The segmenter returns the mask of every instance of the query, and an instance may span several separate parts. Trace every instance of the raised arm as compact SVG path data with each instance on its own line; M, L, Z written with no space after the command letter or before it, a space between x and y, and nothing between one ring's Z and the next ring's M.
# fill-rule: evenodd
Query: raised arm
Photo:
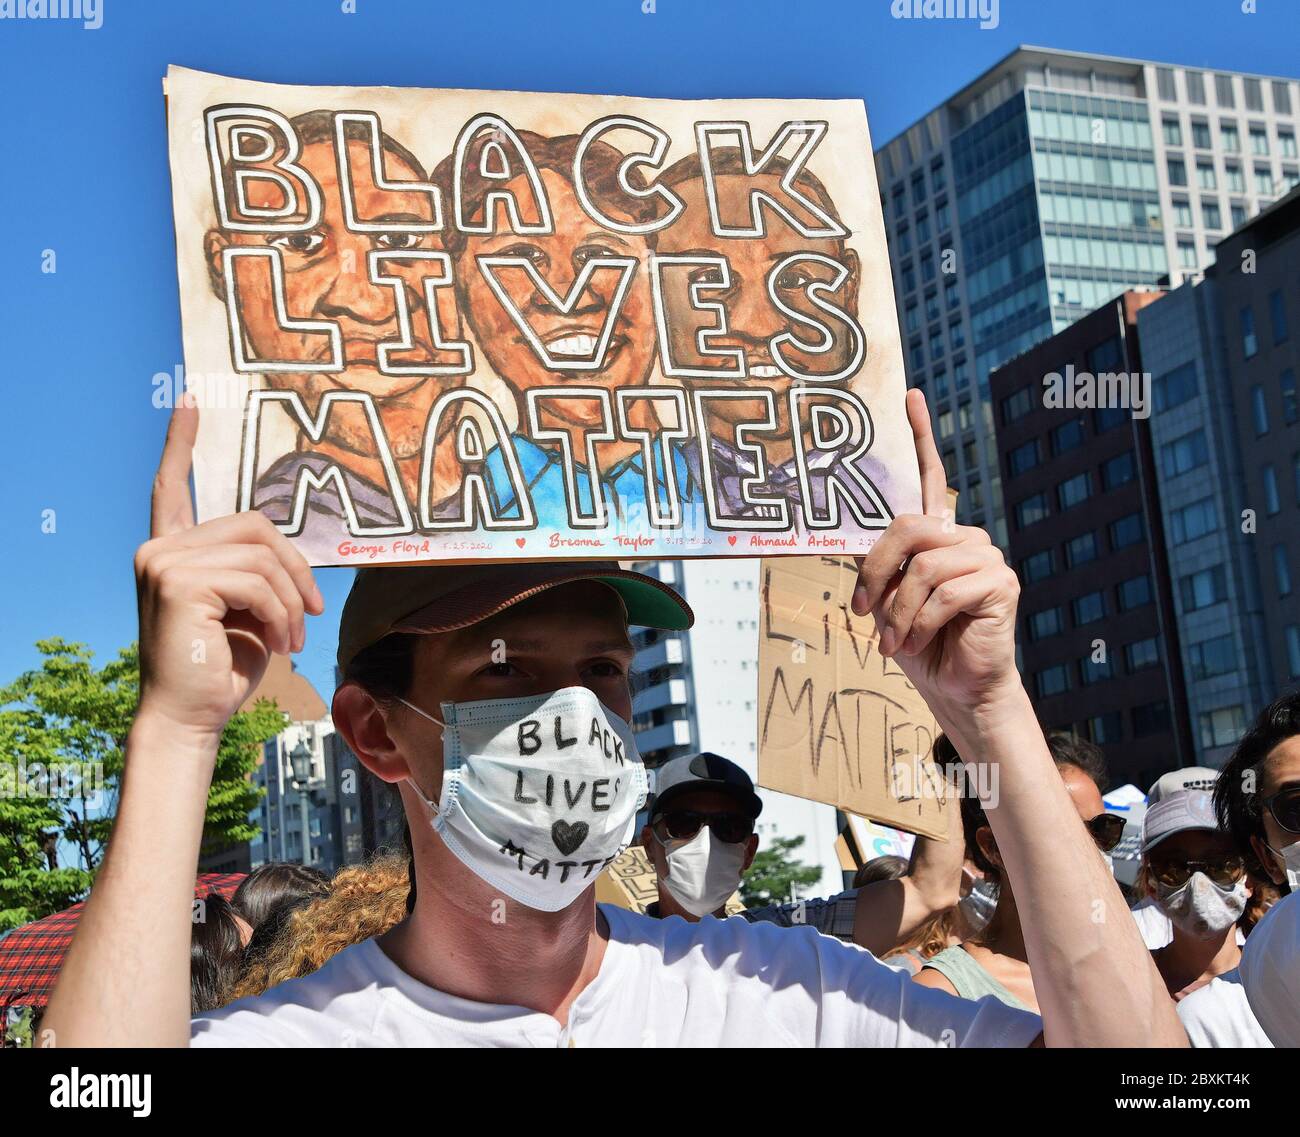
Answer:
M271 653L301 650L305 636L304 609L318 614L324 606L305 560L260 513L246 513L194 526L187 482L198 411L184 406L174 413L153 491L153 538L138 550L135 560L140 625L141 697L126 749L119 809L106 854L42 1022L55 1046L185 1046L189 1038L189 966L193 891L208 792L223 726L259 681Z
M852 606L858 614L874 613L879 628L881 653L895 657L966 761L997 768L997 796L984 804L1016 898L1048 1045L1094 1047L1187 1045L1177 1015L1115 883L1068 798L1015 666L1016 577L982 529L954 525L946 511L945 480L922 395L908 393L908 409L920 463L926 516L898 517L862 563Z
M906 942L931 919L957 904L960 897L960 879L964 856L964 843L960 812L954 800L947 812L948 831L946 840L917 836L908 873L899 879L875 881L858 889L853 934L854 942L878 956L883 956Z

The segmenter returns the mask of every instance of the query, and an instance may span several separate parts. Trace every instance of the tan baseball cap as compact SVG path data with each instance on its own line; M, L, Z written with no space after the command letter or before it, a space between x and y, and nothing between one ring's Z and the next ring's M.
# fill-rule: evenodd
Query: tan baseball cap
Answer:
M341 616L337 660L344 670L360 651L391 633L442 633L469 626L548 589L571 582L590 579L602 582L619 594L626 608L629 624L669 630L684 630L692 626L695 616L683 598L669 586L649 576L621 568L614 561L466 564L370 567L359 569Z

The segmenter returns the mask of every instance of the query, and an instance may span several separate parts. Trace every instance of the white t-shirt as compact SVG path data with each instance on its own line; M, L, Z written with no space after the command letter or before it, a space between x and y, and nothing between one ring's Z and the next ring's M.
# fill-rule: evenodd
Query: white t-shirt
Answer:
M1212 979L1177 1003L1178 1014L1194 1048L1270 1048L1274 1047L1251 1011L1237 968Z
M787 929L733 918L690 923L677 917L657 920L602 904L611 936L597 977L574 1000L566 1027L549 1015L519 1007L472 1002L432 989L403 972L372 939L347 948L314 973L193 1020L191 1045L230 1047L582 1046L591 1047L849 1046L858 1047L932 1046L1024 1047L1041 1032L1041 1019L988 998L973 1003L918 985L865 952L805 927Z

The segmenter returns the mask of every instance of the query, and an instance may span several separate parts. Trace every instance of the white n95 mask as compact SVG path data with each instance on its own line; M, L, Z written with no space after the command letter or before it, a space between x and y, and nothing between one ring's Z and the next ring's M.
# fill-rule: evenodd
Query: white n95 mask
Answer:
M443 722L403 699L405 706L443 727L443 780L439 802L435 806L412 781L411 785L433 813L432 826L456 857L485 882L526 906L543 911L560 911L574 902L604 868L632 842L637 813L647 798L647 775L628 723L611 711L586 687L568 687L546 695L442 704Z
M712 914L735 892L741 881L747 842L727 843L715 839L709 825L701 825L699 832L692 838L682 841L663 842L669 875L660 882L682 907L697 918Z
M1274 849L1270 844L1265 846L1279 859L1280 865L1284 872L1289 886L1292 892L1300 891L1300 840L1284 846L1281 850Z
M1155 897L1156 904L1172 923L1189 935L1196 938L1207 939L1228 929L1243 915L1248 899L1246 883L1243 879L1228 889L1216 884L1203 872L1196 871L1182 886L1172 889L1159 886Z

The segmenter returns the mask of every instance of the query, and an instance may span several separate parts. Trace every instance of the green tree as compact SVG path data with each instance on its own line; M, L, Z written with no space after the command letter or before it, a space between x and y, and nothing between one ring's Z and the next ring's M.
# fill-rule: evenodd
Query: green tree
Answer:
M0 689L0 931L12 928L66 907L86 893L101 862L116 811L125 744L139 696L139 659L135 644L98 669L86 646L54 638L37 642L42 664ZM204 847L218 847L248 840L258 832L247 820L262 791L249 781L264 742L283 728L285 717L270 701L260 701L252 710L237 712L225 730L218 751L204 831ZM59 864L69 849L75 850L75 864Z
M776 837L761 846L741 883L741 897L747 908L756 908L789 901L798 897L802 889L817 882L822 874L820 868L807 866L793 855L803 845L805 838L801 835L794 837Z

